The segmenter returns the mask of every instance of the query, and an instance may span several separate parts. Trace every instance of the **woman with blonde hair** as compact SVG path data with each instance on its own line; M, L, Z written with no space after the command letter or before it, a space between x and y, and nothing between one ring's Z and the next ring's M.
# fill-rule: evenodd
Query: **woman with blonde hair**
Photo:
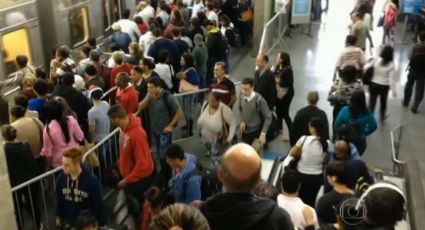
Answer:
M141 59L142 61L144 58L143 50L142 50L137 42L131 42L129 46L129 54L126 54L125 57L125 62L132 65L138 65Z

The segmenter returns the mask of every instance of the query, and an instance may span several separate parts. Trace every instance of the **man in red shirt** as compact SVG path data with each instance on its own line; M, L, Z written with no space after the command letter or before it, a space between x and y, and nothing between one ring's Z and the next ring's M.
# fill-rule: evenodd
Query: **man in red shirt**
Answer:
M123 72L128 73L130 76L130 72L132 68L132 65L125 63L124 62L125 57L123 52L121 51L116 51L112 53L112 58L117 65L117 66L112 69L111 71L110 78L109 83L110 81L110 86L111 88L115 86L115 80L118 74L118 73ZM111 102L115 102L114 93L113 95L112 93Z
M127 113L128 114L136 113L138 109L138 100L139 94L138 92L132 84L130 84L131 79L129 75L128 74L124 72L119 72L115 81L115 83L118 88L116 92L116 104L120 105Z
M228 105L231 109L236 100L236 92L234 83L228 78L225 75L225 63L223 62L216 62L214 68L214 74L215 78L213 79L211 84L209 87L210 92L215 92L220 94L221 101L227 105Z
M141 123L139 118L132 114L128 115L120 105L114 105L108 110L108 114L114 125L118 126L123 131L120 132L119 143L120 158L117 164L118 165L119 173L122 178L117 186L123 188L126 198L129 211L136 222L136 226L140 226L140 222L141 204L143 204L143 195L147 189L151 186L154 173L154 164L152 159L152 155L150 150L146 133L141 126Z

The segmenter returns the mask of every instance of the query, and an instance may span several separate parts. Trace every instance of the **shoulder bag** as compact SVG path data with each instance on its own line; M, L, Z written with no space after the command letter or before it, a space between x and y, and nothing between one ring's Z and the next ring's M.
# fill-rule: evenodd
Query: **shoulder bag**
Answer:
M228 137L229 133L229 128L224 118L223 111L223 105L220 110L222 126L220 133L218 135L218 141L221 143L225 143Z
M182 78L180 81L179 90L180 93L189 92L191 92L199 90L199 86L198 85L194 85L192 84L188 81L186 79ZM192 67L183 72L183 74L187 76L188 71L195 68Z
M302 153L302 149L305 142L308 136L304 136L304 140L302 141L301 146L299 146L295 145L290 151L294 152L294 154L298 156L295 157L291 156L288 152L288 157L292 157L288 164L285 168L285 170L289 169L290 170L297 170L298 163L301 158Z

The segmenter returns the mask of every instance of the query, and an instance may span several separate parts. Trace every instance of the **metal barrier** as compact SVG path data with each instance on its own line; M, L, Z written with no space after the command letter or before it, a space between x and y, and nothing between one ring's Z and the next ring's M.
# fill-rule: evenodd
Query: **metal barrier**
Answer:
M15 213L20 229L40 229L40 225L42 225L44 229L52 229L51 226L55 226L55 213L56 199L52 199L56 194L55 177L62 169L62 167L58 167L34 178L20 185L16 186L11 189L15 207Z
M41 223L44 229L51 229L55 224L55 205L56 203L55 182L57 174L62 170L62 167L58 167L34 178L26 182L12 188L12 193L15 203L15 210L19 225L24 226L24 229L38 229ZM108 177L109 169L115 164L119 157L119 139L120 129L116 128L102 140L97 143L84 154L83 158L83 162L87 162L91 154L96 154L100 162L100 166L91 169L99 178L104 185L108 183ZM175 96L180 104L182 109L185 113L185 115L193 119L193 124L195 124L200 114L201 107L209 89L202 89L197 91L177 94ZM181 126L185 124L182 120L173 132L173 140L176 141L193 136L194 130L191 134L187 128L184 132ZM114 193L113 189L103 195L103 199L106 200ZM235 86L240 85L238 81ZM195 130L196 126L191 128Z
M402 177L404 176L404 171L406 163L407 162L399 160L400 148L403 132L403 127L404 126L400 125L390 131L391 145L391 155L393 163L393 173L395 176Z
M286 47L284 43L283 38L286 32L289 27L289 13L291 10L289 2L286 2L282 7L264 26L262 35L259 48L259 53L263 53L269 55L276 46L280 46L280 48Z

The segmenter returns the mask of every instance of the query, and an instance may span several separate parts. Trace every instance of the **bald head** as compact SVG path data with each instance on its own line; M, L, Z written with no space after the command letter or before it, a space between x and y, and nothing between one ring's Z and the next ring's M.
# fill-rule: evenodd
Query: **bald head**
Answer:
M255 150L249 145L240 143L242 144L237 144L228 149L222 158L222 169L220 173L220 178L223 182L225 192L251 192L260 179L261 169L261 159Z
M337 159L346 158L349 154L349 146L346 141L342 140L337 140L335 144L335 155Z

